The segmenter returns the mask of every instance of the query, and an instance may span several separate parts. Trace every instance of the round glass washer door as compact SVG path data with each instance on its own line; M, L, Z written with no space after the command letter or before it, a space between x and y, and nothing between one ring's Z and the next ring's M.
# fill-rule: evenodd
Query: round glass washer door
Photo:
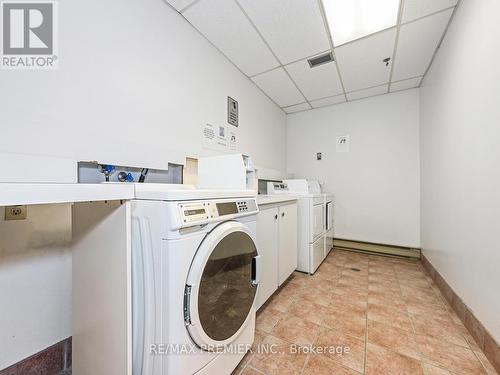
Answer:
M191 337L199 347L208 350L216 350L232 342L241 332L250 316L256 296L257 289L254 278L255 278L258 255L255 242L248 230L242 223L232 221L221 224L212 230L203 241L199 248L191 265L187 281L184 305L185 315L189 311L189 317L185 323Z

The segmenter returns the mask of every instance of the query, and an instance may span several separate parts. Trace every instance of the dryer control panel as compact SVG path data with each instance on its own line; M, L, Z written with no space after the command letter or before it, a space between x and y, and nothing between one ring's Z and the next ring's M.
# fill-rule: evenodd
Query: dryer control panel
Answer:
M241 198L241 199L200 201L194 202L184 202L179 204L181 219L184 224L194 224L194 223L210 221L214 219L220 219L222 217L230 219L231 218L258 212L258 210L255 198Z

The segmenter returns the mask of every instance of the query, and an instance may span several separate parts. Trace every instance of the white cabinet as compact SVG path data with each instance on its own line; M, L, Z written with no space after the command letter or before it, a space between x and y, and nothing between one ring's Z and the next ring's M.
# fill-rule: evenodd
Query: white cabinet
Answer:
M278 208L261 209L257 217L257 243L260 256L262 269L261 273L260 282L258 287L257 308L260 308L265 302L274 292L278 287L278 278L277 274L278 266L278 254L277 250L279 245L278 222Z
M281 204L270 204L259 207L260 211L257 218L257 242L261 259L262 269L257 300L257 308L260 308L267 300L278 288L293 272L297 266L297 206L296 202L286 202Z
M278 281L280 285L290 276L297 267L297 259L298 255L297 250L297 203L284 205L279 207L279 234L278 257Z

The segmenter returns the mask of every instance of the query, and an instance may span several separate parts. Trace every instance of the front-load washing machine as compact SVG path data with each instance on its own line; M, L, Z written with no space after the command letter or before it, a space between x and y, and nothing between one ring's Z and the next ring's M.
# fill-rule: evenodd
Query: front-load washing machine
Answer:
M174 188L170 185L136 184L136 200L131 202L132 236L132 375L145 375L230 374L253 343L255 326L255 298L260 275L260 259L256 243L256 215L258 211L255 199L249 191L224 191L185 189Z

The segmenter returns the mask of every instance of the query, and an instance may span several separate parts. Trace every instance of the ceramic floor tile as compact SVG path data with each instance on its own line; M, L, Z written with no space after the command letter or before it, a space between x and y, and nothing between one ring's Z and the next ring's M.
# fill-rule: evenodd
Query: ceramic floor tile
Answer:
M301 285L302 280L306 278L311 277L309 275L301 272L295 271L291 276L288 282L288 284L294 284Z
M426 279L399 279L398 281L400 285L405 287L422 288L428 288L432 287L432 283L430 282Z
M359 375L360 373L345 367L344 367L323 355L311 355L308 360L301 375Z
M368 342L374 344L378 345L412 358L420 360L420 356L414 334L410 332L402 330L380 323L374 321L368 320Z
M236 368L233 370L232 375L239 375L243 374L243 371L246 367L250 361L253 355L253 353L247 352Z
M342 276L338 281L335 286L336 288L343 287L348 289L350 288L354 289L358 289L364 291L368 288L368 281L364 279L350 277Z
M399 282L397 278L389 275L383 274L369 274L368 279L369 283L385 283L398 284L398 282Z
M341 271L335 269L335 266L331 266L333 268L329 269L325 268L325 266L330 266L329 264L323 264L316 272L314 275L315 277L330 281L336 284L341 275Z
M316 324L321 324L325 316L333 313L332 308L317 304L311 301L305 300L297 301L288 309L288 314L296 316L309 321Z
M393 293L385 293L377 291L370 291L368 295L368 304L372 304L377 305L389 307L400 311L403 313L407 313L406 305L403 300L401 296Z
M426 296L415 294L409 294L403 297L406 304L412 303L429 304L434 304L438 306L444 306L444 300L439 297L435 296L437 297Z
M282 318L286 316L286 314L274 309L272 305L268 305L262 312L257 313L256 326L257 330L265 332L270 333L274 327Z
M331 292L327 292L313 288L303 288L298 292L297 296L297 300L307 300L321 305L330 306L332 293Z
M337 286L333 289L333 293L339 295L346 295L351 296L357 299L362 299L366 300L368 296L368 292L366 288L362 289L359 288L354 286L350 287L345 285L341 285L343 286Z
M372 304L368 304L368 319L376 321L382 323L404 330L411 332L413 331L412 325L407 313L399 311L393 307L389 306L385 306Z
M388 266L389 267L384 266L374 265L370 264L369 269L369 273L372 274L384 274L388 275L395 276L396 274L393 268L394 267Z
M465 327L456 324L452 322L448 322L435 320L430 316L415 315L411 318L413 323L415 334L431 336L439 340L466 347L469 347L469 345L464 337L466 331Z
M354 303L349 303L344 299L344 303L339 303L339 301L336 297L332 297L331 303L330 305L336 313L349 314L350 316L364 318L366 317L367 305L360 304Z
M315 348L323 348L322 350L326 356L344 366L359 372L363 372L364 368L365 348L365 342L341 331L326 329L320 332L318 339L315 344ZM334 348L332 353L331 348Z
M434 305L430 304L430 305L420 303L416 303L412 302L413 303L406 303L406 307L408 312L411 316L419 316L432 317L441 321L452 321L452 317L445 307L438 305Z
M337 265L334 263L324 262L321 266L317 271L323 271L333 273L338 275L339 277L344 269L344 268L345 267Z
M370 282L368 286L368 293L372 292L388 294L401 298L401 294L399 284L374 282Z
M250 367L246 367L240 374L241 375L262 375L263 373L257 370Z
M424 364L424 368L427 375L452 375L454 374L444 369L434 366L428 364Z
M269 375L299 375L307 357L303 352L295 352L290 349L290 343L270 335L266 337L262 344L267 344L270 349L269 351L263 351L255 353L249 364L251 368L255 369Z
M320 330L320 326L309 321L293 316L288 316L278 322L272 331L272 335L299 345L312 345L316 339Z
M336 284L336 282L327 280L317 277L314 275L303 278L302 278L300 282L300 287L307 289L313 289L325 292L331 292L331 291Z
M289 308L296 300L297 298L297 294L293 293L286 293L284 294L279 294L275 296L273 296L270 304L274 310L276 310L285 313Z
M422 355L423 362L455 372L462 374L486 374L485 370L473 352L469 349L434 339L428 336L417 335L416 338L419 349Z
M341 308L346 307L353 306L357 308L362 309L366 312L367 306L367 300L365 296L353 296L345 294L346 295L339 295L334 293L331 298L330 306Z
M348 312L335 312L334 314L326 315L323 321L322 325L327 328L340 330L344 332L360 339L365 339L366 331L366 315L362 316L358 314L352 314Z
M371 375L377 375L381 374L388 375L399 375L403 374L408 375L424 375L422 365L420 361L414 359L375 345L368 343L367 346L366 374Z
M417 263L404 260L335 250L331 252L314 275L295 272L289 280L257 315L256 342L274 343L280 349L278 354L253 352L247 355L237 369L238 375L275 374L321 374L377 374L392 375L420 374L433 375L470 374L497 374L432 280ZM290 353L290 346L293 342L305 345L313 341L316 348L349 348L349 353L327 353L322 354ZM359 273L350 268L359 268Z

